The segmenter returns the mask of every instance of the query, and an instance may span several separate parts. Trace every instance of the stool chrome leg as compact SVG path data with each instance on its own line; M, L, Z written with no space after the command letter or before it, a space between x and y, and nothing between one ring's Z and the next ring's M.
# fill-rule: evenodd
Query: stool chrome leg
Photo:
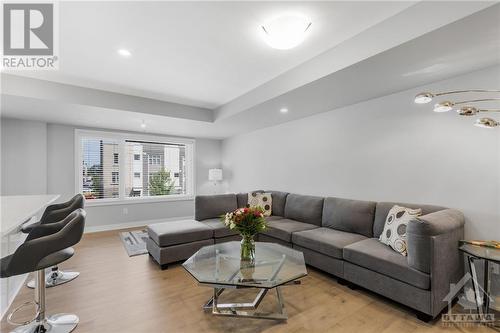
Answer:
M44 270L38 270L35 282L35 301L38 306L38 314L35 320L34 320L28 324L20 326L10 332L12 333L69 333L75 329L79 322L79 318L73 314L57 314L46 317L45 310L45 274Z
M73 280L74 279L79 276L80 272L68 272L59 270L57 266L55 266L45 275L46 281L46 287L48 288L63 284ZM35 279L32 279L27 283L27 287L31 288L35 288Z

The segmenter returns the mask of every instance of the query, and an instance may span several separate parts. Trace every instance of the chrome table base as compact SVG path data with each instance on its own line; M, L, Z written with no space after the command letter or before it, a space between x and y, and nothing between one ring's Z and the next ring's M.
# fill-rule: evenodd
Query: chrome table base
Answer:
M260 312L258 308L262 300L271 289L261 288L263 289L253 288L260 290L252 303L219 303L219 297L224 291L228 289L227 286L214 287L214 294L202 308L206 311L211 311L213 315L224 316L241 317L265 319L280 320L286 321L288 318L284 303L284 302L280 287L275 287L278 306L277 312ZM300 284L300 281L294 281L293 284Z
M36 320L26 325L20 326L10 332L12 333L68 333L74 330L79 322L79 318L75 315L71 314L58 314L50 316L41 322Z
M73 280L79 276L81 274L78 272L67 272L58 270L56 271L50 271L47 273L45 278L46 282L46 288L48 288L63 284ZM35 287L35 279L31 279L27 284L27 287L34 289Z

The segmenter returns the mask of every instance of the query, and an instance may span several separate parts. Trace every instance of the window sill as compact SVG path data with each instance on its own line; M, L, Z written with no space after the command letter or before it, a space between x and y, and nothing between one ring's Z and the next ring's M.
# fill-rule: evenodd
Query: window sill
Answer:
M156 197L148 198L142 198L138 199L134 198L118 199L110 199L90 200L86 200L85 205L89 207L98 206L107 206L120 205L139 204L156 203L163 202L186 201L190 201L194 200L194 196L190 195L184 195L182 196Z

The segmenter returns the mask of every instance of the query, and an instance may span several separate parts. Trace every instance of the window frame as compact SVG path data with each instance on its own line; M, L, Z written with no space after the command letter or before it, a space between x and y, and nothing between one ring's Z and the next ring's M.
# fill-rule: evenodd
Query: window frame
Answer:
M119 186L119 198L107 198L91 200L86 200L86 205L91 206L145 203L186 200L193 200L196 194L195 191L196 178L195 165L195 139L175 137L150 135L127 132L113 132L93 130L75 129L74 147L75 169L75 187L76 193L83 193L83 183L81 177L83 173L82 138L87 138L104 139L117 141L119 148L119 173L120 177ZM127 197L125 194L125 183L122 178L126 171L125 159L126 151L126 140L153 142L163 144L176 144L185 145L186 155L186 194L176 194L160 196L144 197Z

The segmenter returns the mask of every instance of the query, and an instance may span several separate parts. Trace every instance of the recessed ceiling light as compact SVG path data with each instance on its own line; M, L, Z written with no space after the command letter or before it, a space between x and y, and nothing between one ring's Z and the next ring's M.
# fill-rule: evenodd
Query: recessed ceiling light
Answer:
M140 126L143 130L144 129L146 128L146 125L144 121L143 121Z
M282 113L287 113L288 112L288 108L281 108L280 111Z
M124 57L129 57L131 56L131 52L129 50L125 49L118 49L117 51L119 55L123 56Z
M307 32L312 24L310 20L304 16L299 14L284 14L269 21L261 26L262 36L266 43L273 48L283 50L290 49L297 46L302 43L305 38Z

